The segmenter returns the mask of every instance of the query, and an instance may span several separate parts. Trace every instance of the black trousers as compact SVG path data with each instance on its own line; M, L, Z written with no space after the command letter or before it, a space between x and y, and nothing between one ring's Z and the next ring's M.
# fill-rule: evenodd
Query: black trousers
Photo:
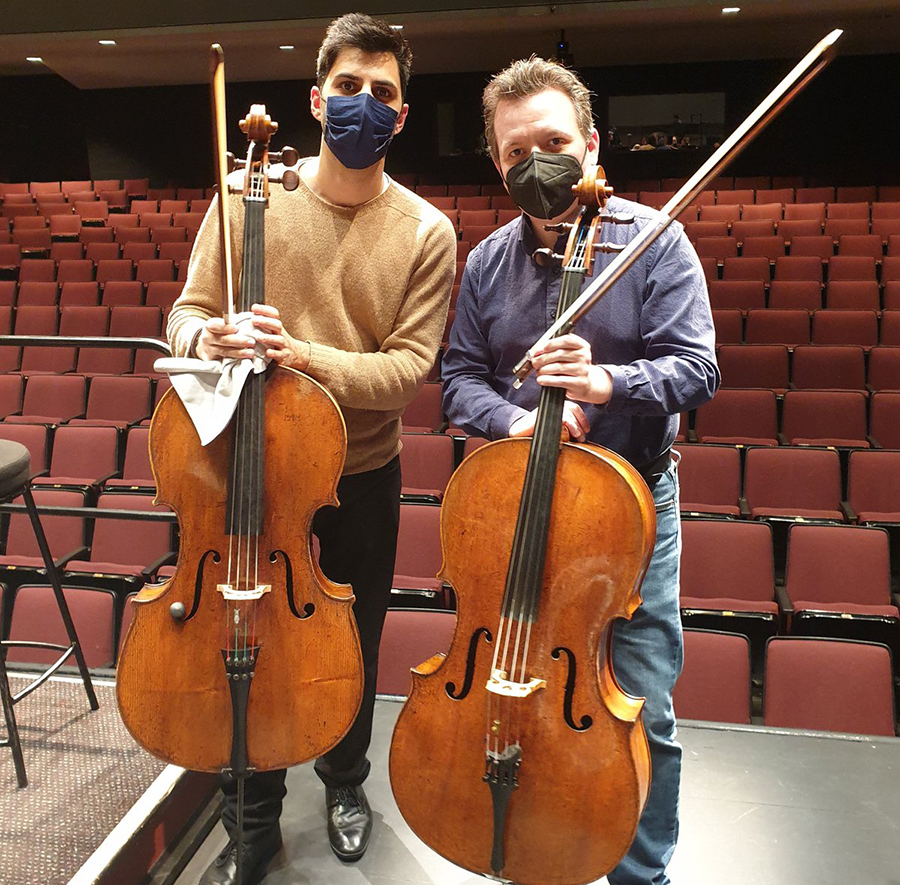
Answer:
M338 486L339 508L323 508L314 518L313 529L320 542L320 566L332 581L352 584L356 598L353 609L359 631L365 674L363 701L356 720L346 736L331 750L315 762L316 773L327 786L355 786L361 784L369 774L370 764L366 755L371 737L380 639L391 590L399 523L400 465L398 456L377 470L342 477ZM276 824L280 816L285 793L286 769L255 773L247 779L245 789L244 832L248 840ZM232 777L223 774L222 787L225 798L223 822L230 835L236 831L237 787Z

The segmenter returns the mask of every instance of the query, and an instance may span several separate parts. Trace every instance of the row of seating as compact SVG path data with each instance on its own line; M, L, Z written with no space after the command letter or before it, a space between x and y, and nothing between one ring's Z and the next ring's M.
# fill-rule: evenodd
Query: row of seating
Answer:
M746 315L749 310L766 308L779 309L802 309L812 312L825 308L835 310L867 310L876 312L900 309L900 280L893 280L880 287L876 280L833 280L824 285L814 280L773 280L767 288L763 280L721 280L715 279L708 284L709 298L712 309L737 309Z
M896 450L858 449L850 452L844 471L838 452L832 449L808 447L751 447L743 451L736 446L724 444L696 444L676 443L676 449L680 454L681 512L691 516L748 517L759 520L820 520L852 524L887 524L900 522L900 452Z
M772 264L779 258L786 256L813 256L830 265L837 245L839 256L858 257L866 259L864 279L869 275L868 261L873 263L872 272L885 256L900 256L900 218L896 229L883 236L862 231L856 234L848 232L829 234L795 235L788 241L782 236L749 236L740 241L736 237L725 234L695 236L694 245L699 258L713 258L719 263L739 257L745 260L762 258ZM472 228L467 230L467 237L471 238ZM697 235L699 231L694 226L693 233ZM708 231L709 225L699 222L703 225ZM875 278L874 271L870 277Z
M850 345L800 345L792 349L782 345L748 344L722 344L717 349L717 360L724 388L766 388L774 390L779 397L789 389L858 390L873 392L883 390L900 390L900 348L889 346L872 347L867 353L862 347Z
M722 388L711 401L695 410L693 426L680 428L688 441L753 446L818 446L845 448L900 448L900 391L886 391L873 394L869 405L867 392L862 390L787 390L779 404L774 389Z
M215 188L178 187L150 188L149 178L120 179L87 180L14 182L0 182L0 200L8 195L27 194L44 196L61 192L65 194L76 192L124 189L130 197L150 199L184 199L189 200L212 196Z
M1 267L18 266L24 258L50 257L57 261L63 258L83 257L84 250L92 244L134 243L192 243L204 217L202 213L154 214L141 216L148 223L141 225L87 224L83 215L53 216L49 227L5 229L0 223L0 245L3 249ZM79 242L83 246L81 251L74 249ZM125 215L121 218L138 218Z
M144 286L154 281L175 281L178 270L174 258L147 258L134 261L128 258L100 258L96 263L88 258L83 259L64 259L57 264L56 280L45 280L59 284L76 281L85 282L96 282L102 287L110 281L136 281ZM4 250L10 247L0 245L0 262L3 262ZM48 260L47 269L49 277L54 262ZM187 262L186 257L182 257L181 262L185 273ZM117 244L108 244L117 249ZM180 244L168 244L175 246Z
M900 185L835 186L829 183L811 182L800 176L759 176L743 177L719 176L708 182L703 194L723 192L722 202L731 203L775 202L790 203L872 202L879 201L894 202L900 200ZM665 179L632 179L626 181L623 191L637 193L648 192L663 197L674 194L684 183L684 179L669 178ZM741 191L750 195L749 199L742 198Z
M60 227L64 228L66 219L77 218L83 224L96 225L133 214L164 215L205 214L212 201L208 199L147 201L143 200L129 200L124 191L102 192L99 197L92 194L80 194L70 203L60 193L52 197L39 197L32 202L30 197L7 197L0 207L0 232Z
M77 239L51 239L48 247L45 241L31 245L11 242L11 238L0 244L3 250L0 266L0 278L14 278L24 264L33 259L49 259L57 264L64 260L79 260L87 258L95 263L103 259L126 257L134 259L147 258L172 258L178 265L188 257L196 235L196 229L182 227L131 228L81 227ZM127 247L140 244L141 250L135 250L136 254L123 253ZM156 245L156 254L140 254L143 249L146 253L148 245ZM0 229L0 241L5 238Z
M45 214L23 215L11 218L0 218L0 232L20 232L32 230L49 230L54 240L74 239L80 236L101 236L90 229L107 227L112 228L121 237L120 231L127 229L134 235L134 228L149 228L153 236L152 230L173 225L177 227L183 226L194 229L205 215L210 201L193 201L199 208L190 211L174 201L162 201L161 205L155 202L136 201L134 205L135 211L112 213L101 219L82 217L71 204L52 204L60 207ZM160 205L165 206L165 211L155 211ZM96 215L96 207L92 207L92 216Z
M770 308L744 310L737 308L712 309L717 344L780 344L791 348L812 343L818 345L856 345L868 350L880 345L900 346L900 310L882 310L880 317L878 311L870 309L832 309Z
M145 285L140 281L112 281L102 286L95 281L71 281L60 284L56 281L29 281L17 283L9 280L0 280L0 330L9 335L22 316L27 316L31 307L55 307L62 311L74 306L94 306L101 305L111 309L120 306L140 307L145 306L157 307L166 315L183 289L184 281L167 281L153 280Z
M761 724L770 727L891 736L896 734L896 706L892 683L890 650L879 644L844 640L789 637L773 637L766 644ZM684 668L675 690L674 705L677 716L686 719L752 724L750 664L746 637L723 632L684 630Z
M122 429L148 419L155 405L170 385L168 377L153 379L149 373L137 374L45 374L35 373L27 376L5 373L0 375L0 400L3 412L10 408L0 423L0 430L10 425L55 425L76 423L115 426ZM81 348L80 365L98 367L104 350ZM132 351L127 351L125 358L130 360ZM19 398L24 379L24 395ZM67 356L74 363L75 354ZM120 349L109 349L114 355Z
M722 176L711 180L700 195L700 202L742 203L740 204L779 202L783 203L884 202L900 202L900 185L864 186L808 186L803 176L760 176L737 178ZM507 193L502 184L462 184L416 183L415 176L393 175L398 182L412 189L424 198L443 197L503 196ZM622 183L612 182L618 195L634 200L643 193L652 195L651 199L661 204L673 195L684 183L684 179L630 179Z

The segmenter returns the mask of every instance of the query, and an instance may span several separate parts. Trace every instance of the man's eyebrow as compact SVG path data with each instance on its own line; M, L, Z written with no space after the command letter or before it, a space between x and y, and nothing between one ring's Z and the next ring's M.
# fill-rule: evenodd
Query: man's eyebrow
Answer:
M357 82L361 82L363 78L355 74L347 72L340 72L334 76L333 80L345 79ZM373 84L381 86L386 86L395 90L398 88L397 84L389 80L372 80Z

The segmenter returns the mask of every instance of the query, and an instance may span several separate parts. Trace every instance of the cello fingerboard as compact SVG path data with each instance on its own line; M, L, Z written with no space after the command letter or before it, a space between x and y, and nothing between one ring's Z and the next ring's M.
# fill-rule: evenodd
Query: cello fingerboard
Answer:
M231 535L256 536L262 533L264 506L264 475L265 457L264 434L265 410L265 373L250 373L241 394L233 422L232 449L232 472L228 486L228 504L226 516L226 532ZM242 312L248 311L253 303L264 303L264 215L266 200L255 197L245 197L245 218L243 242L243 261L238 310Z
M503 617L532 623L537 619L545 565L552 504L555 487L566 392L563 388L543 387L540 396L536 424L526 471L504 595ZM564 268L556 317L560 317L579 295L586 271L584 264L584 242L589 233L590 225L582 222L573 257ZM587 221L596 210L586 210Z

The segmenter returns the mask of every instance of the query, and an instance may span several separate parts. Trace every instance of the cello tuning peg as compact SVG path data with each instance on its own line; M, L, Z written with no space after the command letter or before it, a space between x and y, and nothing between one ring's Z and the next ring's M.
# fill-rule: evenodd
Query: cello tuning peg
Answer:
M280 153L280 160L285 166L290 167L295 166L299 160L299 152L294 148L289 146L285 146Z
M245 167L246 161L243 159L236 158L232 152L227 152L226 155L227 168L228 172L232 172L236 169L240 169Z
M544 225L544 230L561 234L570 232L574 225L571 223L562 222L551 225Z
M634 216L627 213L614 213L612 214L605 214L600 216L600 221L616 224L634 224Z
M287 169L282 176L281 181L283 188L287 191L295 191L299 185L300 178L297 172L291 169Z
M536 250L532 253L532 257L536 264L543 268L549 267L560 264L564 261L564 256L554 252L549 248L541 248Z
M604 253L617 253L621 252L626 248L626 244L620 244L607 242L605 243L599 243L594 246L595 250Z

